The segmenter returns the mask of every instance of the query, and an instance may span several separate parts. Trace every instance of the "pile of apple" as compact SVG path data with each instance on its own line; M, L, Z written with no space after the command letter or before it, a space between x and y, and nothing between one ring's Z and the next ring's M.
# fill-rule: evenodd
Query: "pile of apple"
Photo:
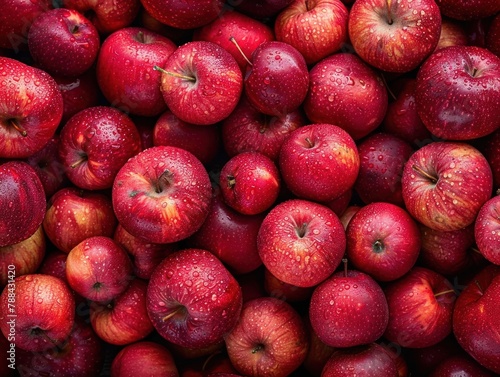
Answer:
M1 376L304 376L435 377L500 375L500 178L500 2L496 0L191 0L4 0L0 14L0 345Z

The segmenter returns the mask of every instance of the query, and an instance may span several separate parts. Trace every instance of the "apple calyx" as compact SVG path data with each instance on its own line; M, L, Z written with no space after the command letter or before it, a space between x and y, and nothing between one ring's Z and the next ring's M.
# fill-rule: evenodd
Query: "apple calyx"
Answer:
M92 287L94 290L98 291L102 288L103 284L100 282L95 282Z
M158 179L154 184L155 188L155 192L158 194L162 193L166 188L172 185L173 181L174 174L169 170L167 169L160 175Z
M232 35L229 39L236 47L240 53L249 65L252 66L252 63L244 53L234 37Z
M178 305L174 310L162 318L162 321L165 322L172 318L178 314L185 316L186 313L187 315L187 310L185 306L183 305Z
M235 177L233 175L229 175L225 178L227 178L227 182L228 186L230 189L234 188L234 187L236 183Z
M252 354L255 354L263 350L264 350L264 345L261 343L257 344L251 351Z
M384 251L385 251L385 245L380 240L376 240L373 245L372 248L375 253L378 254Z
M22 135L20 136L26 137L27 135L27 131L20 125L18 120L13 118L10 119L6 122L11 126L17 131Z
M173 72L167 71L160 67L156 65L152 68L155 70L160 71L160 72L171 76L174 77L185 80L195 82L198 80L195 78L197 77L184 75Z
M414 165L413 164L412 169L422 176L428 179L434 184L435 184L438 182L438 178L430 174L425 171L420 167L416 165Z

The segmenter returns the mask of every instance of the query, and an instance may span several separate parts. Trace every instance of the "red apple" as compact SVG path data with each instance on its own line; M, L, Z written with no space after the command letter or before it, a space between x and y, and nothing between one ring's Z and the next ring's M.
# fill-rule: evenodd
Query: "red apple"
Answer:
M147 377L152 376L179 377L177 366L171 352L165 347L158 343L150 341L141 341L126 346L120 350L113 360L111 366L111 377Z
M485 18L494 15L500 11L500 5L497 1L493 0L437 0L436 2L438 5L442 14L451 18L463 21L466 20L476 20Z
M407 273L415 264L419 255L421 245L420 232L417 224L406 210L391 203L379 202L374 202L363 207L352 217L346 231L347 245L346 250L347 256L353 267L372 276L379 281L389 281L398 279Z
M43 223L45 233L51 242L60 250L68 253L78 244L88 238L94 236L102 236L111 237L117 225L117 221L113 211L112 203L110 198L101 192L94 192L83 190L73 187L66 187L56 192L48 201L46 213Z
M242 305L242 293L238 283L233 276L213 254L206 250L190 248L178 251L166 257L158 266L153 273L149 282L147 292L147 308L149 316L157 332L166 340L184 347L201 348L212 346L222 341L224 335L228 333L235 325L239 317Z
M347 230L348 225L352 219L355 214L362 208L362 206L354 204L349 206L348 206L344 212L343 212L339 218L345 230L346 228Z
M56 277L35 273L15 277L3 290L0 299L0 328L4 336L12 341L18 348L34 352L41 352L62 344L70 334L73 327L75 315L75 301L66 283Z
M304 103L304 109L308 118L315 123L328 123L333 124L345 130L356 140L367 135L378 127L384 118L388 103L387 91L381 78L373 69L354 54L348 53L337 53L323 59L312 67L310 71L310 88Z
M257 248L262 261L266 268L276 277L286 283L302 287L311 287L320 283L329 277L339 265L344 254L346 245L344 230L336 214L326 206L310 201L298 199L293 199L281 203L273 207L262 222L257 238Z
M188 244L192 247L205 249L210 251L228 267L230 271L237 275L245 274L253 271L263 264L258 252L257 245L257 236L265 214L249 215L244 215L234 210L225 203L219 189L214 193L207 217L200 229L187 240Z
M474 236L480 253L489 261L499 266L500 264L500 196L497 195L486 202L481 208L475 221L474 230Z
M238 63L244 73L248 63L244 56L251 56L255 49L262 43L274 40L274 34L272 28L266 24L246 15L236 11L228 9L222 12L218 17L208 24L194 31L193 40L201 40L216 43L231 53ZM229 38L234 37L239 43L241 52Z
M479 151L469 144L458 142L434 142L424 146L416 151L409 159L404 168L402 180L403 198L407 209L415 219L434 230L451 231L463 228L473 223L482 205L491 197L493 182L491 169L485 157Z
M310 301L309 314L312 328L322 342L332 347L352 347L371 343L380 338L386 329L389 318L388 305L381 287L375 280L368 275L359 271L352 270L338 271L315 288Z
M115 31L104 40L97 59L96 72L99 86L103 94L109 103L127 113L145 116L156 116L166 110L167 108L160 89L160 73L151 68L155 65L163 66L169 57L177 47L170 39L142 27L127 27Z
M154 330L153 325L149 319L146 307L146 297L147 283L139 279L134 279L130 283L126 290L113 300L106 303L91 302L90 307L90 319L92 327L98 336L106 342L110 344L119 345L126 345L143 339L147 336Z
M74 115L63 127L60 134L60 144L59 156L66 170L66 174L73 184L83 189L96 190L111 188L117 173L127 160L141 151L141 144L138 131L134 123L126 114L115 108L108 106L97 106L85 109Z
M384 289L389 309L389 320L384 337L390 341L407 348L422 348L436 344L452 333L452 318L456 294L450 282L443 276L429 269L416 267L403 277L388 284Z
M10 280L17 275L18 276L36 273L45 256L46 248L46 242L45 235L41 226L29 237L18 243L0 247L0 290L4 288Z
M438 43L436 47L436 51L442 48L451 46L462 45L467 45L468 43L467 35L463 23L457 21L452 19L447 18L443 18L441 25L441 32L440 37Z
M487 32L485 45L489 50L495 54L500 57L500 12L492 20Z
M104 353L105 349L101 341L92 330L91 326L87 324L82 320L77 319L70 334L59 346L37 353L20 350L18 357L18 370L20 375L33 377L38 376L79 377L93 377L99 374L103 368L104 364Z
M341 128L331 124L324 123L322 124L313 124L296 129L283 142L279 157L279 168L283 181L291 192L300 198L322 202L331 201L343 194L354 186L360 167L360 161L357 147L351 136Z
M219 152L221 141L220 130L218 125L209 125L201 127L198 125L191 124L183 121L173 114L170 110L165 110L157 119L153 127L153 144L156 146L173 146L185 149L195 155L205 166L213 161Z
M456 302L453 314L453 331L459 344L477 361L482 365L498 375L500 372L500 360L498 356L500 352L500 333L496 330L500 328L500 307L498 298L500 294L500 267L493 265L489 265L476 275L461 293Z
M76 10L80 12L90 19L101 35L106 35L130 25L135 19L141 6L140 0L123 0L119 1L111 0L102 0L98 1L88 0L62 0L62 7Z
M120 224L131 234L152 243L167 243L176 242L188 237L198 230L204 222L209 210L211 194L211 186L208 174L201 162L191 153L180 148L168 146L156 146L143 151L126 162L116 176L112 190L112 200L115 214Z
M235 109L222 123L222 138L224 149L231 158L240 152L253 151L259 152L267 156L276 162L278 159L281 146L285 138L294 130L306 124L306 120L300 109L282 116L271 116L261 113L250 104L244 95Z
M199 125L207 125L214 124L226 118L237 105L243 86L243 79L241 71L234 57L223 48L213 42L199 41L185 43L173 52L162 67L154 66L161 71L161 88L164 99L168 107L177 117L186 122Z
M398 1L384 0L358 0L352 6L349 13L348 31L350 39L357 54L370 65L384 71L401 73L410 71L418 67L426 57L434 51L439 40L441 29L441 17L440 10L434 0L402 0Z
M386 349L376 343L372 343L368 345L336 350L329 359L322 370L321 377L349 377L353 376L360 377L398 377L399 375L396 363Z
M456 355L449 357L440 363L429 375L429 377L453 377L457 376L466 377L494 377L493 373L480 365L470 357Z
M268 19L273 18L278 15L280 11L281 11L293 2L293 0L261 0L247 1L243 0L234 2L237 10L259 20L264 21Z
M100 36L94 25L82 14L74 9L56 8L42 13L34 19L28 34L28 45L30 54L39 67L53 75L68 76L72 77L81 75L91 68L97 58L100 46ZM69 55L72 59L67 59Z
M46 198L43 186L34 169L24 161L8 161L0 164L0 192L2 196L0 203L0 213L2 213L0 220L0 247L16 244L32 236L42 223L45 215Z
M224 4L224 0L197 0L196 3L174 0L140 0L143 6L154 18L167 25L181 29L194 29L206 25L217 17L222 10Z
M422 65L418 72L415 91L416 106L420 118L433 135L443 139L456 140L470 140L485 136L492 133L500 127L500 58L484 48L472 46L452 46L440 50L430 56Z
M276 41L269 41L259 45L252 54L251 61L245 74L244 89L247 99L256 109L265 114L273 116L282 116L298 109L307 95L309 84L309 72L304 58L298 50L287 43Z
M404 205L402 194L401 179L404 166L406 162L414 151L410 144L396 136L386 133L376 133L369 136L358 144L358 151L361 163L360 168L354 188L361 199L367 204L375 202L386 202L401 206Z
M309 345L308 352L306 358L303 363L304 369L308 372L310 376L315 377L320 377L323 369L328 360L335 350L335 348L327 345L320 340L318 336L312 328L308 314L304 317L304 321L309 337Z
M323 203L326 205L326 206L333 210L336 215L340 217L347 209L349 206L353 197L353 190L351 189L345 192L335 199L331 201Z
M289 375L299 367L305 359L308 348L308 340L304 323L295 309L286 302L270 297L263 297L246 302L243 306L238 324L225 336L226 349L234 368L244 375L248 375L276 377Z
M0 101L4 104L0 112L0 158L26 158L41 150L48 141L53 137L62 117L63 109L63 98L54 79L47 73L39 69L30 66L20 61L0 56L0 64L1 70Z
M492 135L487 136L482 151L488 162L492 170L493 176L494 188L499 189L500 187L500 130L496 130Z
M67 280L71 288L86 299L99 302L107 302L116 298L126 290L132 279L132 264L125 250L109 237L99 236L95 236L86 239L73 248L69 253L66 262L66 274Z
M308 64L313 64L326 57L338 51L347 40L347 32L348 10L342 1L338 0L319 0L315 1L299 0L295 0L283 10L279 14L274 23L274 30L278 41L286 42L296 48L304 57Z
M66 260L68 254L59 250L54 248L49 250L46 254L44 259L37 272L43 274L51 275L60 279L67 283L66 272Z

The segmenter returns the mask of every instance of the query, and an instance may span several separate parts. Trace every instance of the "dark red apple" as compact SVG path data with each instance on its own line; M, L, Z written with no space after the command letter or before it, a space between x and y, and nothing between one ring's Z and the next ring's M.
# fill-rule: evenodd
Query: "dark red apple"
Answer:
M0 57L0 101L4 104L0 112L0 158L26 158L41 150L44 146L54 135L63 115L63 98L55 80L46 72L10 58Z
M389 281L398 279L407 273L415 264L419 255L421 246L420 232L416 222L406 210L394 204L383 202L374 202L363 207L353 216L348 225L346 230L347 248L346 246L347 257L354 267L372 276L378 281Z
M235 327L225 337L226 350L233 365L242 375L250 375L276 377L289 375L299 367L305 359L308 348L308 339L304 324L298 313L290 304L272 297L263 297L247 301L243 306L239 320Z
M339 265L344 254L346 245L344 230L336 214L326 206L307 200L293 199L278 204L272 208L263 221L259 230L257 238L257 248L262 261L266 268L276 277L286 283L302 287L311 287L320 283L329 277Z
M453 377L457 376L464 377L494 377L493 372L487 370L470 357L459 355L449 357L440 363L429 375L429 377Z
M480 253L489 261L500 266L500 194L488 200L481 208L474 223L474 236Z
M377 282L367 274L354 270L338 271L315 288L310 301L309 314L311 326L321 341L332 347L352 347L371 343L380 338L386 329L389 319L389 309L383 290Z
M308 372L310 376L315 377L320 377L323 369L328 360L335 350L335 348L329 346L322 342L312 328L308 314L304 316L304 321L307 333L309 334L309 346L307 355L302 365L304 369Z
M441 14L439 8L434 0L402 0L398 1L384 0L357 0L352 6L349 13L348 29L350 40L357 54L370 65L384 71L401 73L410 71L416 68L434 51L439 40L441 29Z
M337 126L349 133L351 137L357 140L367 135L378 127L384 118L388 103L388 95L382 79L371 67L354 54L348 53L337 53L327 57L314 65L310 71L310 87L304 103L304 109L311 122L318 123L329 123Z
M500 57L500 12L492 20L487 32L485 45L489 50L495 54Z
M142 27L127 27L115 31L104 40L97 60L96 73L99 86L103 94L111 105L118 108L127 113L145 116L156 116L166 110L167 108L160 89L160 72L151 69L155 65L163 66L169 57L177 47L170 39Z
M236 106L243 88L243 79L241 71L234 57L226 50L213 42L199 41L185 43L172 53L162 67L154 66L161 71L161 88L164 99L168 107L177 117L186 122L199 125L207 125L214 124L226 118Z
M280 11L281 11L293 2L293 0L252 0L254 1L246 0L243 0L235 2L236 9L252 17L262 21L265 21L278 15Z
M126 114L115 108L108 106L95 106L83 110L73 116L63 127L60 134L60 143L59 156L66 170L66 174L73 184L83 189L90 190L100 190L112 187L116 175L126 161L141 151L141 143L138 131L134 123Z
M177 242L190 236L200 228L208 214L211 196L211 186L208 174L201 162L191 153L180 148L168 146L156 146L143 151L127 161L117 174L112 189L112 200L115 214L120 224L131 234L152 243L166 243Z
M82 14L74 9L56 8L42 13L34 19L28 34L28 45L30 54L39 67L53 75L66 76L72 77L81 75L91 68L97 58L101 44L99 33L93 24Z
M462 21L467 20L476 20L486 18L494 15L500 11L500 4L494 0L437 0L436 2L439 7L442 14L451 18Z
M8 161L0 164L0 191L2 198L0 202L0 212L2 215L0 218L0 247L16 244L32 236L42 223L44 219L46 202L45 194L43 186L34 169L24 161Z
M238 320L242 305L242 295L240 285L219 259L207 250L190 248L178 251L166 257L157 267L150 278L147 291L147 308L149 316L157 332L166 340L184 347L201 348L212 346L222 341L224 336L233 328Z
M69 253L66 262L66 276L70 287L83 297L93 301L102 302L107 302L116 298L126 290L132 279L132 264L125 250L115 242L112 238L101 236L95 236L86 239L73 248Z
M43 261L38 270L38 273L50 275L54 276L66 282L67 284L66 271L66 260L68 254L59 250L54 248L48 250Z

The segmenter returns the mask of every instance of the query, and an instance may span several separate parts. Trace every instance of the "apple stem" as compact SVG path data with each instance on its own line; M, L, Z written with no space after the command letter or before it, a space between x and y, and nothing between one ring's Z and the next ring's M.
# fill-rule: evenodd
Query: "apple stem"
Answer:
M10 119L9 122L11 126L21 134L21 136L26 137L27 135L27 131L20 125L16 119Z
M397 100L397 98L391 89L387 82L386 78L384 74L381 74L382 82L383 80L384 85L386 88L389 94L393 99L393 100Z
M252 64L251 62L244 53L240 47L236 40L232 35L229 39L236 47L240 53L249 65L252 66Z
M348 275L348 260L347 258L343 258L342 261L344 269L344 277L347 277Z
M424 171L423 169L416 165L413 165L412 168L414 170L426 178L427 178L434 184L438 183L438 179Z
M232 189L235 185L236 184L235 177L232 175L228 175L227 177L228 187Z
M168 314L162 318L162 321L165 322L177 314L183 311L185 306L179 305L176 309Z
M195 82L196 80L196 78L191 76L182 75L174 72L171 72L167 71L160 67L155 65L153 68L153 69L161 72L168 75L178 78L186 80Z
M314 144L310 139L311 138L306 137L305 141L307 142L310 148L311 148L315 145Z
M88 158L85 154L85 156L83 156L78 160L69 166L73 169L80 165L84 162L88 160Z
M391 25L393 24L393 20L391 12L391 0L386 0L386 3L388 15L388 20L387 20L389 25Z
M455 290L454 289L450 289L450 290L443 291L435 294L434 297L438 297L442 295L448 294L449 293L453 293L451 292L455 293Z
M474 282L480 291L482 295L484 292L478 280L476 280L478 279L474 280Z

